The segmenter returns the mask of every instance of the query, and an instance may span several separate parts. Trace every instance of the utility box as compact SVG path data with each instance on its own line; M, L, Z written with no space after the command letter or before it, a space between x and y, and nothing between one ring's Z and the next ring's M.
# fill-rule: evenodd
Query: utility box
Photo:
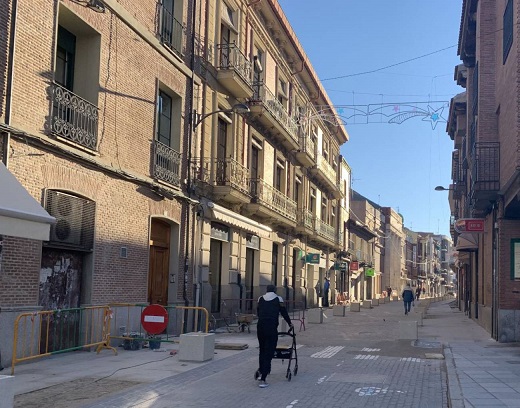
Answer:
M215 333L187 333L182 335L181 333L179 345L179 361L187 361L204 362L213 359L215 347Z

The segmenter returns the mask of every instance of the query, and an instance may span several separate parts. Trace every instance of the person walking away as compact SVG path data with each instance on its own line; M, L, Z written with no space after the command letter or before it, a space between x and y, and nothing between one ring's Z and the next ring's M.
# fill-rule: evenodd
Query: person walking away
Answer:
M411 308L411 304L414 299L414 295L412 290L409 284L408 283L402 293L402 298L404 303L405 315L409 313Z
M322 305L324 307L329 307L329 296L330 282L328 277L325 277L324 284L324 295Z
M387 295L390 299L392 295L392 289L389 285L386 290L387 290Z
M419 285L416 290L416 300L419 300L421 292L421 288Z
M268 285L266 289L266 294L262 296L258 299L257 314L258 318L257 329L257 336L259 344L259 367L255 374L255 380L260 380L259 385L260 388L265 388L270 385L265 381L267 376L271 372L271 362L276 350L278 338L278 328L279 314L283 317L292 330L293 325L284 304L283 297L276 295L276 287L273 285Z

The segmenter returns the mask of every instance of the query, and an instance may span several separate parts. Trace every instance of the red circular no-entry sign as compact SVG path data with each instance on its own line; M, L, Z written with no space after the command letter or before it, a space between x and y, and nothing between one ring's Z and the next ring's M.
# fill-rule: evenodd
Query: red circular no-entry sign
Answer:
M162 306L157 304L153 304L146 307L142 312L141 319L141 323L145 331L150 334L159 334L163 332L166 328L168 323L168 313L166 309Z

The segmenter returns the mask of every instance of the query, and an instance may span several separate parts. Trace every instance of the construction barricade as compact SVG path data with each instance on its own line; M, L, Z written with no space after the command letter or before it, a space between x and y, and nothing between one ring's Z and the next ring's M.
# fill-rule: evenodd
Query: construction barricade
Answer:
M16 364L25 361L60 353L94 347L98 353L104 348L111 349L117 356L117 350L110 346L110 324L112 312L108 305L33 312L20 314L15 320L14 329L13 349L11 375L13 375Z

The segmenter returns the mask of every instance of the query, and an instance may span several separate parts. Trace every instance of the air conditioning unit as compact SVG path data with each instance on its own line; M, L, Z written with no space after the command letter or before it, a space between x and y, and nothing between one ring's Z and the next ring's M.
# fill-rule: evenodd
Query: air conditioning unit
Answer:
M50 242L60 243L75 246L81 246L82 242L83 208L84 203L82 199L68 194L52 191L47 195L47 209L50 214L56 218L56 223L51 227L50 238Z

